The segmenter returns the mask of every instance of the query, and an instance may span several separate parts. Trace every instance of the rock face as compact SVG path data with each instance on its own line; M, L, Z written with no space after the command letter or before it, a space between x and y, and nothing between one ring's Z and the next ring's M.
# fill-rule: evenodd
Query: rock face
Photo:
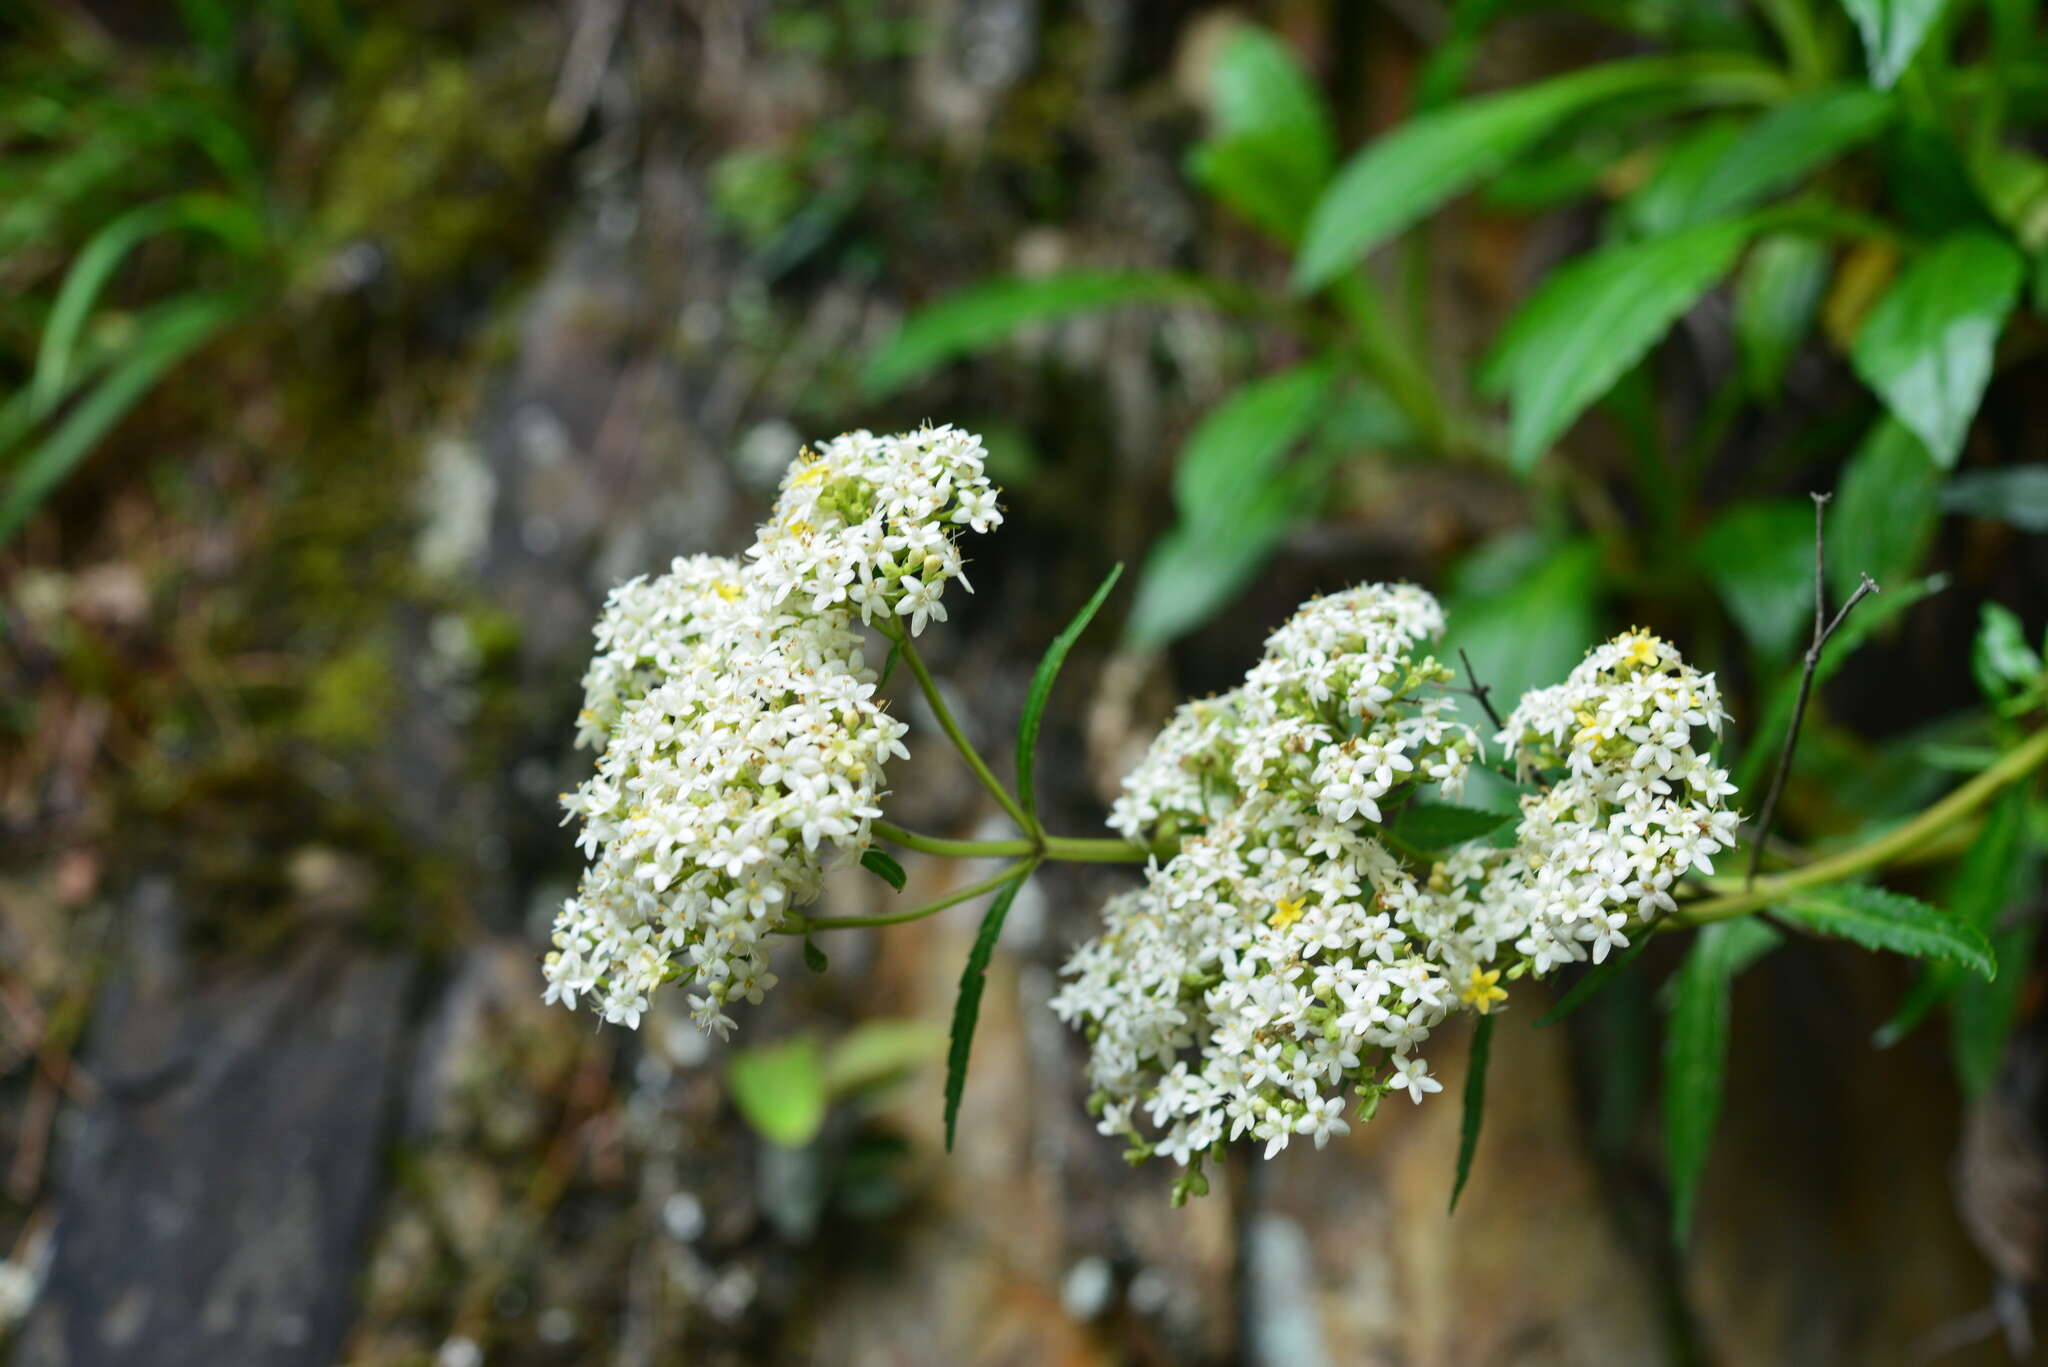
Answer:
M66 1139L54 1257L45 1291L23 1332L15 1360L27 1367L199 1366L231 1362L266 1367L333 1361L356 1313L354 1286L385 1172L384 1140L404 1054L405 993L417 970L408 959L320 936L258 972L218 972L187 963L175 947L181 920L171 886L155 881L137 890L124 968L102 996L85 1060L98 1100L75 1118Z

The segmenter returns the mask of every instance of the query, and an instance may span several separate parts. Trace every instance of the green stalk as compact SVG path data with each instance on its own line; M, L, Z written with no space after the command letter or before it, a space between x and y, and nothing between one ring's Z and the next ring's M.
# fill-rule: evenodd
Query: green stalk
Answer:
M872 832L881 839L904 848L934 855L963 858L1013 856L1027 856L1038 852L1038 845L1029 839L980 841L948 839L921 835L882 821L871 822Z
M1753 913L1794 892L1859 874L1902 858L1943 834L1948 827L1969 817L2006 787L2023 779L2048 760L2048 729L2044 729L2005 755L1999 761L1901 825L1867 843L1758 882L1752 888L1681 905L1665 926L1695 926Z
M1140 863L1156 852L1117 838L1086 838L1045 836L1042 843L1043 858L1065 862Z
M777 933L788 935L805 935L828 930L885 927L927 918L958 904L993 891L1007 882L1029 873L1038 861L1033 857L1012 863L990 878L908 911L875 916L820 918L793 916L775 928Z
M968 767L1020 830L1033 835L1038 834L1038 826L997 779L972 745L955 719L912 641L910 634L892 623L881 627L882 632L897 645L904 663L910 668L942 728Z

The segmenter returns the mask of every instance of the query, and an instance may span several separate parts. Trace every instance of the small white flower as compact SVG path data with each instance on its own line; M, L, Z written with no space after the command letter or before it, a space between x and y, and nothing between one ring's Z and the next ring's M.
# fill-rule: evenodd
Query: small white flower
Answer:
M1428 1061L1419 1057L1397 1057L1393 1060L1395 1068L1388 1085L1390 1091L1407 1091L1413 1103L1419 1104L1424 1094L1442 1091L1441 1083L1429 1074Z

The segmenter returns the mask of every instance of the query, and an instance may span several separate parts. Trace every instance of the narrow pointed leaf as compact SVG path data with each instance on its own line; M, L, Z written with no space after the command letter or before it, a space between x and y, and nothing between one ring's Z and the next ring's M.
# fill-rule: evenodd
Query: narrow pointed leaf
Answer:
M1012 902L1029 875L1027 870L999 889L984 916L961 978L950 1031L944 1117L946 1148L952 1150L981 999L985 988L987 968Z
M870 848L863 852L860 858L861 864L899 892L903 891L907 880L905 871L897 860L882 850Z
M1578 978L1551 1009L1536 1022L1541 1027L1557 1024L1609 986L1651 943L1655 932L1648 927L1639 927L1631 931L1632 941L1620 954L1613 954Z
M1698 1189L1721 1109L1729 1031L1731 982L1743 969L1778 943L1777 933L1753 917L1707 925L1698 934L1677 977L1672 1011L1666 1034L1663 1104L1666 1156L1672 1189L1674 1237L1682 1247L1689 1236Z
M2034 533L2048 533L2048 465L2031 465L1964 472L1955 476L1941 492L1941 504L1947 511L2002 520L2021 530Z
M1342 167L1316 206L1304 233L1292 283L1300 293L1318 289L1346 271L1373 249L1489 175L1511 164L1536 142L1586 106L1625 93L1674 82L1679 76L1671 64L1654 60L1615 62L1506 92L1464 100L1412 118L1368 145Z
M1755 245L1741 271L1734 294L1734 327L1745 383L1756 397L1776 398L1791 363L1811 331L1834 264L1829 244L1808 236L1786 233L1763 238Z
M1085 605L1048 647L1033 675L1019 725L1016 756L1017 794L1025 814L1036 818L1035 769L1035 747L1051 692L1067 656L1102 605L1122 574L1124 566L1119 562L1111 570Z
M1840 884L1788 897L1774 908L1780 916L1816 931L1846 939L1868 948L1950 963L1990 979L1997 974L1992 950L1981 929L1917 899L1871 885Z
M1463 1096L1464 1103L1454 1185L1449 1204L1453 1213L1467 1181L1476 1152L1482 1126L1486 1083L1492 1036L1497 1018L1489 1014L1477 1017L1471 1040L1468 1067Z
M1518 471L1527 471L1593 402L1605 394L1730 267L1752 228L1747 221L1710 224L1653 240L1605 248L1560 269L1524 304L1504 333L1482 373L1483 388L1510 397L1510 463Z
M1953 468L1991 375L1995 344L2019 292L2025 267L2018 253L2003 240L1986 232L1964 231L1944 239L1915 260L1885 294L1859 329L1851 353L1856 369L1900 421L1918 436L1942 468Z
M2019 897L2018 880L2026 865L2024 836L2026 793L2014 788L1998 799L1987 810L1985 824L1944 889L1944 902L1959 919L1989 937L2004 911ZM1906 1037L1934 1007L1950 997L1962 980L1962 970L1950 962L1929 962L1892 1017L1873 1036L1876 1047L1890 1047ZM2024 964L2009 965L2007 976L2023 976Z
M1843 6L1855 23L1862 40L1872 84L1884 90L1892 87L1913 59L1945 5L1945 0L1843 0Z
M1079 271L1039 278L1011 278L994 281L954 294L911 316L896 335L869 362L863 380L867 391L878 396L899 389L952 359L997 345L1025 326L1120 306L1204 297L1205 286L1193 277L1163 272L1131 271Z

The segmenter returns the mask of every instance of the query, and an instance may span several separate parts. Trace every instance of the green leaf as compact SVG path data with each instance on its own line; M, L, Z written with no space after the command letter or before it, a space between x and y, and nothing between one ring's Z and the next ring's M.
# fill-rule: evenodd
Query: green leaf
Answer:
M1613 96L1677 81L1673 66L1658 60L1614 62L1507 92L1465 100L1410 119L1365 147L1344 165L1316 206L1303 235L1292 284L1299 293L1327 285L1376 247L1476 183L1514 162L1534 143L1587 106Z
M1693 561L1709 579L1750 642L1761 654L1782 659L1808 631L1813 609L1814 553L1814 512L1809 500L1740 503L1716 520L1695 542Z
M1485 838L1515 819L1515 815L1444 803L1417 802L1411 803L1399 813L1392 826L1393 833L1408 844L1428 852L1446 851L1468 842Z
M1690 1233L1696 1196L1719 1116L1726 1063L1732 980L1749 964L1776 945L1779 937L1764 922L1746 918L1709 924L1700 931L1676 978L1673 1007L1666 1035L1663 1104L1666 1156L1672 1188L1674 1237L1682 1247Z
M1979 929L1922 901L1878 887L1858 884L1839 884L1787 897L1775 907L1779 915L1815 931L1852 941L1862 947L1955 964L1990 979L1997 970L1989 944Z
M1206 297L1204 284L1194 277L1162 272L1130 271L1079 271L1044 277L1003 279L966 289L914 314L868 364L862 381L868 393L877 396L893 392L957 357L994 346L1025 326L1112 307Z
M1838 86L1805 94L1781 104L1756 120L1724 153L1700 183L1677 226L1686 226L1744 211L1793 186L1824 163L1875 136L1892 118L1893 104L1889 95L1858 86Z
M1503 702L1512 702L1530 689L1557 683L1579 662L1594 634L1594 610L1600 579L1600 554L1592 541L1580 539L1549 548L1533 541L1507 543L1517 554L1498 583L1480 554L1471 557L1459 579L1447 615L1451 625L1442 658L1453 659L1461 647L1468 654L1477 677ZM1461 710L1473 724L1486 725L1475 701L1460 699Z
M1988 936L2007 908L2020 897L2019 880L2025 868L2025 793L2013 788L1989 807L1984 826L1959 864L1944 893L1944 902L1960 920ZM1873 1035L1875 1047L1888 1048L1903 1039L1933 1007L1948 999L1963 980L1959 969L1945 961L1928 964L1893 1016ZM2002 958L2009 966L2006 979L2023 976L2025 960Z
M2002 520L2021 530L2034 533L2048 533L2048 465L2031 465L2000 469L1972 470L1955 476L1941 492L1941 504L1947 511Z
M822 1128L829 1096L817 1042L804 1037L777 1045L761 1046L735 1051L728 1066L728 1076L735 1104L748 1123L768 1141L787 1148L799 1148L809 1143Z
M1476 1019L1471 1040L1463 1098L1464 1103L1454 1183L1449 1205L1453 1213L1466 1183L1476 1151L1483 1121L1486 1079L1493 1031L1497 1018L1489 1014L1482 1014Z
M941 1054L945 1036L932 1022L909 1019L879 1019L862 1022L834 1045L824 1063L823 1078L828 1097L835 1099L885 1083Z
M1774 399L1780 391L1787 370L1810 332L1834 265L1829 245L1820 239L1790 233L1767 236L1755 244L1738 276L1734 299L1734 327L1745 384L1756 398Z
M885 687L900 659L900 645L893 641L885 657L884 664L877 681L877 687Z
M134 208L108 222L81 248L71 264L45 322L30 390L37 417L48 415L65 392L80 337L100 293L130 252L153 236L176 229L209 233L241 252L253 252L262 245L263 229L260 220L246 206L213 193L192 193Z
M2028 690L2040 682L2044 664L2027 639L2023 625L2017 615L1994 601L1981 606L1979 629L1973 644L1971 659L1972 672L1980 690L1988 700L1996 702Z
M1068 654L1104 602L1123 572L1123 565L1119 562L1110 571L1090 599L1049 646L1034 672L1019 725L1016 756L1017 795L1025 814L1036 818L1035 770L1035 745L1053 686Z
M1864 322L1851 349L1855 368L1905 426L1918 435L1943 469L1953 467L1991 374L1994 347L2018 293L2024 264L2012 246L1988 233L1969 231L1951 235L1924 253L1905 270Z
M1828 584L1835 602L1845 600L1866 573L1883 588L1901 584L1917 570L1938 529L1940 516L1936 494L1941 477L1921 441L1889 414L1880 416L1845 467L1827 512ZM1866 603L1859 613L1875 605Z
M1946 0L1843 0L1843 5L1861 34L1872 85L1889 90L1909 65L1943 9Z
M987 909L962 974L950 1031L944 1117L947 1151L953 1148L958 1114L964 1092L965 1081L988 966L1010 906L1029 875L1028 870L1002 886Z
M214 336L247 308L244 299L236 294L192 294L159 307L101 382L65 414L54 430L22 457L0 499L0 545L5 543L42 502L165 373Z
M905 871L897 860L882 850L870 848L862 852L860 864L879 877L899 893L903 891L907 880Z
M1712 119L1690 128L1667 147L1649 179L1617 206L1620 217L1634 237L1659 237L1702 221L1703 217L1695 208L1703 184L1742 136L1743 124L1733 118Z
M1496 345L1480 380L1488 393L1506 393L1511 400L1510 465L1526 472L1583 411L1649 352L1670 326L1728 269L1752 228L1748 222L1714 223L1650 241L1605 248L1556 271L1521 308Z
M1995 931L1991 942L1994 953L2012 969L1991 982L1966 978L1958 987L1952 1003L1951 1050L1958 1079L1966 1098L1981 1098L1997 1080L2018 1010L2020 993L2027 980L2039 930L2038 922L2025 921Z
M1607 987L1631 963L1648 948L1656 933L1648 927L1640 927L1629 944L1620 954L1613 954L1579 977L1551 1009L1537 1023L1541 1028L1559 1023Z
M1426 111L1448 103L1459 95L1479 50L1480 42L1486 31L1506 7L1506 0L1452 0L1450 30L1430 51L1417 78L1416 106L1418 111Z
M1190 435L1176 467L1173 487L1176 504L1185 520L1201 525L1235 522L1273 481L1290 450L1307 434L1326 402L1332 372L1327 364L1317 363L1285 370L1244 385L1206 415Z
M803 942L803 959L807 969L811 972L821 974L829 970L829 959L824 950L816 944L814 940L807 936Z
M1192 151L1188 165L1189 174L1208 191L1287 243L1294 241L1334 167L1334 138L1324 103L1287 46L1268 31L1250 25L1237 30L1218 59L1213 82L1211 112L1218 134Z

